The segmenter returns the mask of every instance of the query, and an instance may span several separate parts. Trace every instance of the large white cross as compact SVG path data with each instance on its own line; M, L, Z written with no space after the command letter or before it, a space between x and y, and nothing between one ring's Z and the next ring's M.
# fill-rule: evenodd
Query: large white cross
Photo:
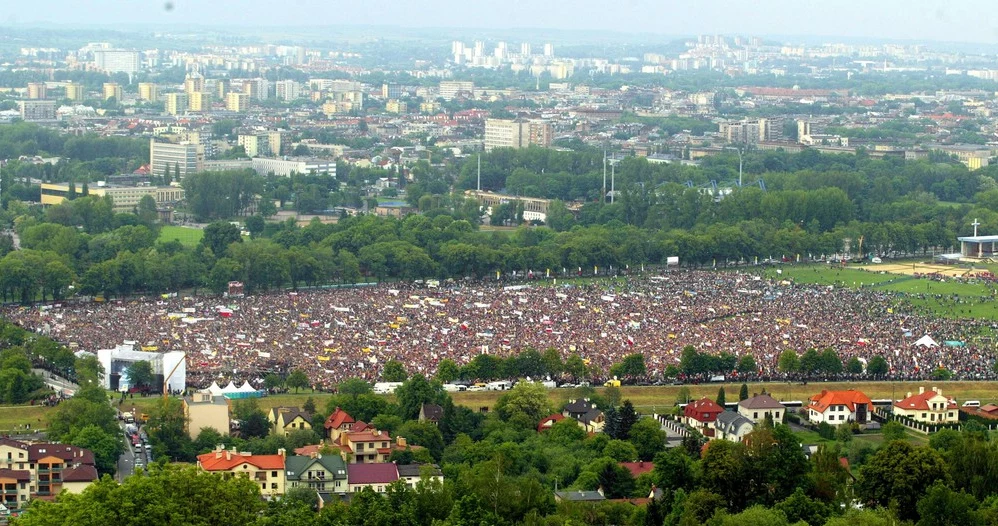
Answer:
M978 233L978 229L977 228L980 224L977 218L975 218L975 220L972 224L972 225L974 228L974 237L977 237Z

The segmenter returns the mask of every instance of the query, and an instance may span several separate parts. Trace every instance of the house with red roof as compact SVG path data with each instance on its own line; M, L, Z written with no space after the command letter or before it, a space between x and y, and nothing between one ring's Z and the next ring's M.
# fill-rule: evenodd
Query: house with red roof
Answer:
M618 464L626 469L631 473L632 477L636 479L641 475L645 473L650 473L654 468L654 463L652 462L638 461L640 462L619 462Z
M284 449L279 449L277 455L255 455L251 453L239 452L234 448L226 451L222 446L218 446L215 451L197 456L197 466L204 471L215 473L223 473L247 477L259 486L264 497L268 499L284 495L286 486L286 454Z
M354 418L345 411L338 407L334 411L326 420L324 425L325 433L325 437L335 441L341 433L351 431L355 422Z
M955 399L949 398L943 395L940 389L932 387L930 391L925 391L924 387L919 387L919 394L907 393L906 398L894 403L894 413L901 416L905 416L919 422L932 424L947 423L955 423L959 421L957 404Z
M719 414L723 412L724 408L719 405L708 397L702 399L690 402L684 407L683 414L684 423L692 427L702 431L712 431L712 426ZM712 436L712 433L703 433L706 435Z
M873 404L870 398L862 392L850 389L843 391L832 391L824 390L810 398L807 408L809 420L814 423L825 422L832 425L837 425L849 422L864 424L868 423L873 410Z
M381 463L379 464L348 464L347 469L347 475L348 491L352 493L361 491L366 487L370 486L375 491L379 493L384 493L388 485L400 478L396 464L392 463Z
M565 419L566 417L560 413L556 413L542 419L538 425L537 431L540 432L550 429L557 422Z

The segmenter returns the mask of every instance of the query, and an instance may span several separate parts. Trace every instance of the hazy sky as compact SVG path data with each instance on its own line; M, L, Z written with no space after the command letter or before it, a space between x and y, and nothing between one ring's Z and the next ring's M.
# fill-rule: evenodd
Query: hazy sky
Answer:
M127 30L122 24L275 25L381 25L414 27L596 29L681 35L704 33L759 35L798 35L998 43L998 0L795 0L405 0L27 0L0 17L2 24L30 25L37 23L72 24L111 24Z

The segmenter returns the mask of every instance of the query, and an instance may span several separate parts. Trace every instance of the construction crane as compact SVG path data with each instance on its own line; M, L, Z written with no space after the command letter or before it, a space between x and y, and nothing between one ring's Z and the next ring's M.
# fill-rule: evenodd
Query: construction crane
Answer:
M181 364L185 363L186 357L186 353L184 353L182 357L168 374L164 376L163 383L163 399L168 398L169 394L169 386L168 381L170 377L174 374Z

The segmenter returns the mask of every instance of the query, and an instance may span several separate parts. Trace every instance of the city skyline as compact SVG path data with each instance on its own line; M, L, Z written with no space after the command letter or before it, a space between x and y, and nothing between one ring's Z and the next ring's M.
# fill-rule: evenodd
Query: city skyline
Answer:
M998 8L993 3L977 0L949 4L936 0L890 0L868 4L816 4L802 9L799 3L784 0L728 5L722 2L670 4L628 0L610 10L596 0L555 0L538 5L519 0L508 2L460 2L456 0L430 0L417 10L397 1L370 2L339 10L340 1L296 0L285 10L276 10L262 0L225 0L201 5L187 0L141 0L132 2L137 8L122 11L120 0L91 0L86 11L81 12L77 3L66 0L43 0L25 5L2 21L3 25L113 25L128 31L120 25L204 26L253 27L299 26L303 27L394 26L410 28L436 28L498 30L527 29L559 31L601 31L682 36L697 34L746 34L792 38L842 37L851 39L956 42L998 44Z

